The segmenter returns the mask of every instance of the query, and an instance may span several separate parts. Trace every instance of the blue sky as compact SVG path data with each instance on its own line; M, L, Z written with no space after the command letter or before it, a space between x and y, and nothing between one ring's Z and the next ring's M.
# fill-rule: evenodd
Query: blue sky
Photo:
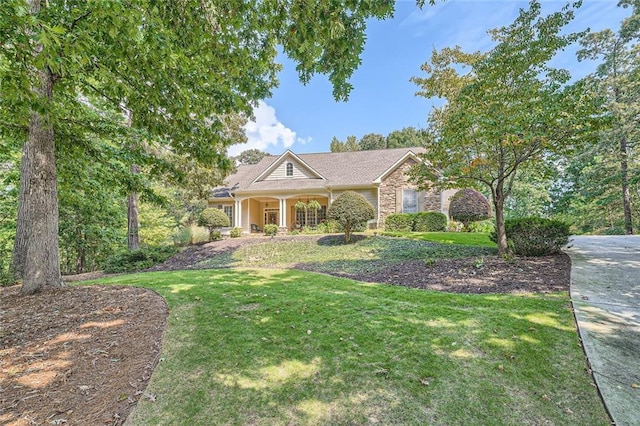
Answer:
M343 141L352 134L359 138L368 133L379 133L383 135L409 126L425 128L427 115L434 104L432 100L415 96L418 87L408 80L413 76L422 76L420 66L429 59L432 50L459 45L466 51L485 51L491 48L492 42L486 32L490 29L511 24L518 14L519 8L528 8L528 1L514 0L449 0L419 9L413 0L398 0L394 19L368 22L367 42L360 66L351 79L354 88L348 102L337 102L333 99L331 86L323 75L316 76L305 86L300 83L293 63L284 57L280 58L284 68L279 77L280 85L269 99L265 99L254 112L255 120L246 126L248 144L231 146L229 155L236 155L245 149L256 148L276 155L289 148L297 153L327 152L333 136ZM631 12L617 7L617 0L584 0L572 23L567 27L567 31L617 29L621 20ZM553 66L570 69L573 78L580 78L593 71L595 63L578 62L575 56L576 47L564 52L555 59ZM558 10L567 2L556 0L541 0L544 15Z

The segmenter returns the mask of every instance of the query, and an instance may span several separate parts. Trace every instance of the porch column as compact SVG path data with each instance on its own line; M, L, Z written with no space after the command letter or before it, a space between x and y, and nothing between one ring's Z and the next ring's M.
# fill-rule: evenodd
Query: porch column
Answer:
M287 227L287 218L286 203L286 199L279 198L280 206L280 227L282 228Z
M235 222L234 226L237 227L242 227L242 200L236 200L235 203L235 209L234 222Z

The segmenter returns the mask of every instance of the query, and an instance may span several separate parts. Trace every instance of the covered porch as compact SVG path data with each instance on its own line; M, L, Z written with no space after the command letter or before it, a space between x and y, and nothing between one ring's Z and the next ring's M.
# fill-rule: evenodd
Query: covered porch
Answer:
M284 196L252 196L235 200L234 208L235 212L233 226L240 227L246 234L261 229L268 224L275 224L282 230L288 230L301 229L305 227L314 227L325 220L330 198L329 194L296 194ZM306 209L300 208L304 205L308 207ZM313 206L320 207L313 210Z

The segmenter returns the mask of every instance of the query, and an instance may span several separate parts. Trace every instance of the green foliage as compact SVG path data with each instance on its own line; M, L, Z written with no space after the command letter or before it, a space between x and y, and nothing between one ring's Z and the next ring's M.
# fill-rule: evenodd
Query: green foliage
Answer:
M108 258L104 266L104 272L109 273L127 273L139 271L149 268L166 260L177 252L177 248L172 246L149 246L134 250L130 250L122 251Z
M527 256L541 256L559 253L561 248L568 243L568 238L571 234L569 225L561 221L548 219L531 217L507 220L505 222L506 235L510 246L516 255ZM497 243L497 233L494 231L490 236L491 240Z
M408 213L394 213L385 217L384 226L385 231L392 231L405 232L413 230L413 215Z
M217 241L222 240L222 234L220 230L214 230L209 232L209 241Z
M437 212L419 212L417 213L395 213L388 215L385 219L384 227L385 231L394 232L408 232L412 231L417 232L437 232L446 230L447 218L443 213Z
M365 225L370 220L375 219L375 211L373 207L362 195L352 191L345 191L334 200L328 210L327 214L327 218L336 221L343 228L345 236L345 242L350 242L352 232L358 227Z
M413 221L412 228L413 232L441 232L446 230L447 223L447 219L446 215L440 212L420 212L412 214Z
M542 17L540 2L533 0L528 9L522 9L512 25L489 31L496 44L486 53L466 53L457 47L434 51L430 61L422 66L428 77L411 79L422 89L418 94L429 98L440 97L447 101L442 107L434 109L430 116L430 126L435 140L429 146L428 159L413 171L414 178L425 188L434 184L442 189L462 186L483 187L489 192L495 209L501 256L507 251L504 235L504 203L509 196L519 172L524 167L546 169L554 164L546 161L553 153L579 152L581 145L594 136L602 114L596 98L583 83L569 85L570 75L567 70L551 68L548 64L554 55L576 41L582 34L564 32L564 28L573 18L577 4L568 5L560 11Z
M474 233L478 233L489 234L495 231L495 224L493 220L485 220L483 221L473 222L469 224L468 228L468 232Z
M243 232L242 228L238 227L235 227L230 230L230 237L232 238L236 238L241 237Z
M263 233L267 236L273 236L277 235L279 229L277 225L273 224L266 224L263 228Z
M198 225L206 227L209 229L210 237L210 241L221 239L220 232L216 230L222 227L228 227L230 223L229 217L225 214L223 210L215 208L205 208L200 214L198 220Z
M451 200L449 208L449 214L452 219L463 223L465 229L469 231L469 223L485 220L491 217L491 207L489 202L484 195L472 188L465 188L455 193Z
M269 154L258 149L250 149L242 152L237 156L235 157L235 161L240 165L253 165L258 163L265 157L269 156Z
M209 231L205 228L194 225L190 225L181 228L173 237L173 241L176 246L182 247L195 244L201 244L205 243L209 241L210 237Z
M140 226L139 233L141 243L148 246L157 246L170 244L177 225L175 219L169 216L168 212L159 206L148 203L141 203L139 210L139 218Z

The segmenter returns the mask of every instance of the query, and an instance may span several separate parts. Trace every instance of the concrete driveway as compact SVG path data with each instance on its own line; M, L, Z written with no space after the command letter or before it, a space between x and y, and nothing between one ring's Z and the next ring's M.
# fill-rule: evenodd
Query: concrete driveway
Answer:
M574 307L580 335L598 387L616 426L640 425L640 236L576 236L571 238L566 251L572 260L570 294Z

